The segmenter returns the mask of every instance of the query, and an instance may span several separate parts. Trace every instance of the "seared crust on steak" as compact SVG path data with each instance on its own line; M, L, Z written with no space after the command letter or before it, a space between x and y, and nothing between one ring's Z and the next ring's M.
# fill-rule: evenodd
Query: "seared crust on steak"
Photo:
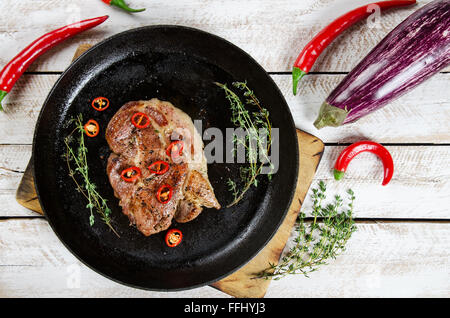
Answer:
M120 199L120 204L124 214L128 216L131 224L135 224L139 231L148 236L170 228L173 217L178 222L182 223L191 221L199 215L204 207L220 209L220 205L215 196L207 175L206 159L203 152L203 143L189 116L168 102L153 99L148 101L140 101L130 102L121 107L110 121L106 130L106 139L112 151L107 163L107 173L116 197ZM182 156L172 158L166 154L166 149L173 140L183 140L184 147ZM148 114L151 124L142 130L137 128L131 123L131 118L137 112ZM170 185L173 189L173 194L171 200L165 204L159 202L156 197L156 193L161 186L166 184ZM140 168L141 176L135 181L130 183L123 180L120 175L123 170L133 166ZM162 159L170 164L169 170L161 175L152 174L148 168L152 163Z

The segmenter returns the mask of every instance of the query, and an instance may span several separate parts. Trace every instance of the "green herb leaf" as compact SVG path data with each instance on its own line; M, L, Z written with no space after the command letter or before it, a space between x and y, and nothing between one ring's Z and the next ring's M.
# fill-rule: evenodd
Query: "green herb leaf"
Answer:
M111 212L107 205L107 200L102 197L97 191L97 186L89 179L89 168L87 160L87 154L88 150L85 144L84 135L85 137L83 118L81 114L79 114L76 119L71 119L66 123L66 128L68 128L75 123L75 127L72 131L64 140L66 147L66 153L64 156L66 159L69 175L73 180L76 186L76 191L82 194L88 201L86 208L90 210L89 223L92 227L94 225L95 219L93 212L95 210L100 214L101 218L116 235L120 237L111 224L110 216ZM72 144L76 142L78 143L76 149L72 148ZM79 133L79 138L73 138L74 133Z
M339 212L343 205L343 200L338 194L334 198L334 202L326 205L323 208L322 203L326 198L326 186L324 182L320 180L318 188L313 188L311 197L313 204L311 215L314 217L312 221L306 223L306 214L302 212L299 213L296 227L297 236L294 240L295 244L277 265L269 264L269 268L256 275L257 278L272 279L277 280L289 274L302 274L308 278L308 274L318 270L321 265L325 265L331 259L335 259L339 254L345 250L345 245L357 228L352 217L353 211L353 204L355 197L353 190L347 190L349 203L348 210Z
M268 157L272 143L271 132L272 125L269 119L269 112L262 106L252 90L248 87L246 82L235 82L231 85L240 90L242 95L246 98L244 103L238 95L224 84L214 83L225 91L225 97L229 102L232 113L231 122L237 127L244 129L248 133L243 137L234 136L233 141L235 148L232 153L235 154L237 145L243 146L246 152L246 157L248 165L240 168L240 180L239 184L243 184L242 189L238 189L235 181L229 180L228 183L230 190L233 194L234 200L226 207L231 207L240 201L251 186L257 187L259 183L257 179L261 170L265 163L258 160L258 151L255 149L263 149L264 158L269 162ZM267 136L268 142L263 138L260 136ZM272 175L268 175L268 180L271 181ZM258 134L262 130L264 134Z

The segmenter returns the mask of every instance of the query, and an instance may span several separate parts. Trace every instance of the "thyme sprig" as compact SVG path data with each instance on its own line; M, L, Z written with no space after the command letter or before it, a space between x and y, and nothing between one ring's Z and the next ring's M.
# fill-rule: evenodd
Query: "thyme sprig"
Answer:
M338 194L334 198L334 202L322 207L322 203L326 198L326 187L325 182L321 181L318 188L312 189L312 193L311 197L313 201L312 214L313 218L312 222L305 222L306 214L301 211L298 217L296 228L297 236L294 240L295 244L277 265L269 263L270 267L257 275L257 277L267 279L271 278L277 280L289 274L302 274L307 277L310 273L315 271L322 265L326 265L330 259L335 259L339 254L345 250L345 246L352 234L356 229L355 223L353 219L353 213L355 196L351 188L347 191L349 202L347 208L341 212L338 211L343 207L343 199Z
M87 199L88 203L86 206L90 212L89 221L91 226L93 226L95 222L94 211L98 213L105 224L119 237L119 235L113 227L110 218L111 210L107 204L107 200L105 199L98 193L96 185L89 179L89 169L87 161L87 154L88 150L85 144L84 136L85 136L82 113L67 122L68 126L75 124L75 128L71 132L64 140L66 147L66 152L64 156L66 160L69 172L69 176L73 179L78 191ZM78 141L78 146L75 150L71 144ZM79 134L78 138L74 138L74 134ZM77 177L81 179L81 183L77 179Z
M239 202L252 185L258 187L258 177L262 169L266 163L270 163L268 156L272 143L272 125L269 118L269 114L268 110L262 107L260 102L252 90L248 87L246 82L235 82L231 85L240 90L245 98L243 103L239 96L224 84L214 83L224 90L226 98L229 102L232 113L231 121L235 126L243 129L247 133L243 136L234 135L233 143L236 147L234 149L235 154L238 146L242 146L245 149L246 161L248 165L240 167L240 171L239 175L243 186L241 190L236 182L230 178L226 181L231 193L233 194L233 201L226 207L231 207ZM269 172L268 179L270 180L272 176ZM269 165L273 170L273 164Z

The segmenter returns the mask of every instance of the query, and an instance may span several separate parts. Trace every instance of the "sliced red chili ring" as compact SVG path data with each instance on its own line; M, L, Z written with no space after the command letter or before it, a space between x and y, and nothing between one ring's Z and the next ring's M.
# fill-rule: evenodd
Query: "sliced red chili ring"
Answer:
M173 192L173 188L169 185L165 184L160 187L157 192L156 197L159 202L163 204L167 204L170 200L172 198Z
M170 247L174 247L180 244L182 240L183 236L181 231L177 229L172 229L167 232L165 239L166 244Z
M109 107L110 103L108 99L104 97L96 97L92 102L92 106L95 110L99 111L103 111Z
M136 128L143 129L149 126L150 124L150 120L149 116L144 113L140 112L136 112L132 117L131 121L132 123Z
M136 167L130 167L130 168L123 170L121 174L121 177L124 181L128 182L132 182L136 180L141 175L141 171L140 168Z
M92 119L90 119L84 126L84 128L85 132L88 137L94 137L98 135L100 130L100 128L98 122Z
M157 161L153 163L147 168L151 171L149 172L159 175L166 173L169 169L169 165L167 162L163 161Z
M166 150L166 154L171 158L173 154L176 157L178 157L182 155L184 146L184 142L181 140L177 140L172 142L171 143Z

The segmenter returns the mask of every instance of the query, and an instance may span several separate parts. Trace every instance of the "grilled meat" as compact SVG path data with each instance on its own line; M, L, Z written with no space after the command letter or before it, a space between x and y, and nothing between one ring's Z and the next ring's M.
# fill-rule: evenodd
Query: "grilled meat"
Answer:
M121 107L109 122L106 132L106 139L112 151L107 163L107 173L116 197L120 199L120 204L124 214L128 216L131 223L136 225L139 231L148 236L167 229L171 224L173 219L180 223L189 222L198 216L202 211L204 207L220 209L220 205L216 198L212 187L208 179L206 159L203 152L203 143L189 116L168 102L161 101L157 99L130 102ZM121 171L133 166L140 168L141 175L135 182L126 182L121 177ZM156 194L159 188L166 184L170 185L173 190L172 198L165 204L158 201ZM137 111L146 114L150 120L150 124L145 128L136 128L131 119ZM168 162L170 166L168 171L160 175L152 173L148 168L152 163L160 160ZM181 155L166 153L169 146L174 140L182 140L183 150Z

